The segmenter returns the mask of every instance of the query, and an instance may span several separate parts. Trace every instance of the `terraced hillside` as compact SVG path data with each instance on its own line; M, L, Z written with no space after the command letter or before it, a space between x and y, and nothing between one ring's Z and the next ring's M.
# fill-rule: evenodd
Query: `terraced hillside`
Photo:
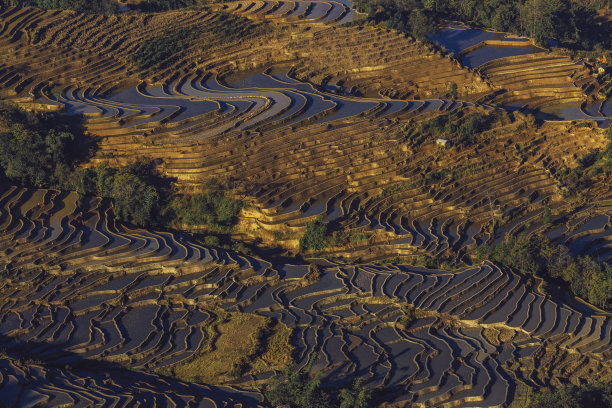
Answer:
M325 384L340 389L359 377L373 393L372 406L501 407L526 403L531 392L544 387L610 381L612 321L606 312L568 294L565 276L546 282L481 257L515 237L545 237L568 258L600 265L612 262L612 188L609 163L612 105L606 92L611 77L593 71L593 65L537 47L532 40L454 24L439 29L429 44L380 27L356 22L350 1L233 1L162 13L127 12L104 15L10 7L0 8L0 100L77 118L96 147L87 162L74 163L75 171L107 165L116 169L146 158L172 183L166 194L174 201L210 193L210 184L224 185L223 198L241 201L234 226L159 221L166 231L119 223L112 200L65 191L12 186L0 163L0 311L0 395L7 406L270 406L266 388L288 362L321 373ZM319 228L318 247L304 245L309 231ZM218 236L242 252L220 249ZM249 256L239 242L256 250Z
M147 82L168 82L181 73L192 73L198 70L220 73L268 66L272 64L299 64L302 74L319 84L328 76L341 75L334 81L346 81L347 76L360 92L370 93L396 85L403 94L426 95L445 95L452 80L460 85L462 93L484 92L488 89L477 76L457 67L447 58L434 54L420 43L377 29L348 28L343 36L338 36L336 28L275 26L275 34L264 35L261 24L248 29L250 23L244 23L246 35L229 42L222 40L227 22L225 15L205 12L177 12L160 15L129 15L107 16L83 15L72 12L45 12L34 9L6 8L0 16L4 22L0 38L4 38L3 47L5 79L2 83L5 94L36 99L54 93L43 85L50 83L60 85L59 92L67 92L66 87L103 94L110 89L121 88L130 78L135 79L127 65L127 57L134 52L143 40L165 35L173 28L190 28L207 34L192 48L184 52L168 67L149 72ZM345 65L323 69L327 52L309 53L308 49L326 51L341 53L338 61ZM52 66L70 68L75 60L88 65L88 71L83 72L75 69L54 73ZM426 76L434 81L430 86L424 81L419 68L424 61L431 66ZM204 58L198 43L207 44ZM27 59L29 75L25 76L22 72ZM379 57L383 49L387 58L382 62ZM108 58L98 62L96 58L102 55ZM28 59L29 55L37 55L37 60ZM308 66L313 66L313 71L303 71ZM82 51L74 56L74 50Z
M193 61L199 54L197 48L187 50L165 68L147 71L147 80L130 89L137 80L127 59L143 38L152 38L176 25L184 12L156 15L86 16L96 21L81 23L84 31L61 29L82 16L67 12L8 9L3 13L22 37L5 39L16 60L7 70L5 91L23 100L86 115L88 131L99 136L98 156L91 163L125 164L137 157L163 158L163 171L185 192L199 191L206 180L213 178L241 180L244 187L240 192L256 205L244 218L240 233L274 244L283 231L285 248L295 249L307 223L321 216L340 225L340 229L369 239L355 246L340 242L327 255L374 260L398 256L442 257L454 263L481 244L498 242L508 233L549 231L553 239L573 243L574 222L581 224L606 212L585 209L544 229L539 224L546 205L561 215L569 206L561 198L564 185L554 174L577 165L575 159L606 143L602 133L596 129L551 123L538 130L521 130L525 122L521 115L508 114L457 151L444 152L414 135L428 122L497 112L488 104L455 101L450 99L408 100L385 98L357 98L349 94L383 94L406 97L449 96L450 84L457 85L457 94L486 101L487 84L474 73L433 52L423 55L423 44L374 28L341 28L309 29L290 41L281 32L269 33L253 27L253 40L213 46L201 61ZM35 47L45 47L43 57L66 47L87 50L88 54L62 58L52 67L59 75L45 82L36 74L20 80L23 65ZM205 12L188 12L187 23L213 34L224 27L225 17ZM584 235L580 253L589 253L594 246L606 260L610 257L610 247L599 231L609 228L605 222ZM500 61L510 58L528 58L546 69L540 53L489 61L487 75L494 79L494 63L505 69L498 78L507 78L512 67ZM593 202L610 199L609 185L602 180L589 194ZM64 72L68 58L92 68L90 77L80 69ZM287 76L280 65L293 60L289 75L321 85L318 89ZM273 65L266 73L251 75L238 72L258 66ZM456 43L457 48L478 45L484 39L478 36ZM340 55L333 66L326 57L330 53ZM510 91L494 96L495 100L508 97ZM284 42L283 57L279 58L278 46ZM562 62L562 69L573 66L571 62ZM101 53L101 62L90 64ZM279 151L270 156L270 145ZM115 41L105 35L116 32Z
M611 319L560 304L540 293L534 280L489 263L447 272L405 267L386 267L370 265L329 265L316 274L308 266L275 264L201 246L168 233L129 229L114 222L112 208L98 200L77 200L76 194L50 190L33 190L6 187L1 195L2 260L6 278L2 286L1 329L3 346L9 355L27 350L43 362L20 362L5 357L2 389L20 401L40 401L56 406L74 401L83 406L88 401L145 402L160 398L176 402L205 397L204 403L235 401L261 401L256 384L269 375L263 372L234 380L246 388L220 389L181 384L149 374L117 372L109 375L78 363L85 357L154 372L200 357L205 365L207 353L199 355L210 340L206 329L215 313L247 313L275 318L290 328L296 361L302 366L317 352L314 366L332 380L342 380L355 375L365 378L370 387L383 387L398 404L412 403L417 406L501 406L535 386L569 380L610 379ZM146 394L159 386L168 390L163 396ZM31 377L40 379L24 384L24 380ZM54 382L40 381L46 375Z
M470 104L448 101L358 100L324 95L307 86L272 75L257 75L239 83L242 88L228 88L209 78L202 80L192 77L176 82L170 90L155 88L140 91L139 100L155 100L163 95L165 103L189 96L222 98L231 95L220 103L233 104L203 115L205 121L195 117L177 120L178 130L172 125L144 124L141 120L137 126L109 126L110 116L90 120L90 125L101 137L97 162L109 161L120 166L139 156L164 157L163 171L177 180L185 191L199 191L210 178L242 180L240 194L249 198L255 206L245 213L242 231L271 242L278 242L278 232L289 232L285 245L294 248L307 223L321 217L354 234L367 234L371 240L360 245L331 250L330 255L373 260L397 254L460 257L482 243L498 242L508 233L550 231L551 238L572 241L575 221L580 225L590 219L608 215L608 206L570 210L576 206L563 200L564 184L557 174L578 166L578 160L592 149L605 147L606 140L602 131L591 127L549 123L536 130L526 128L525 116L511 115ZM458 150L441 150L434 145L435 139L418 137L417 132L429 123L449 118L494 118L492 127L476 135ZM588 190L593 204L610 199L610 184L603 178ZM540 225L546 205L558 214L574 213L569 219L561 216L549 226ZM251 98L249 85L256 83L261 87L270 84L259 102ZM609 227L609 219L591 231L596 243ZM123 94L118 94L110 106L91 100L102 111L117 104ZM610 257L609 244L597 245L604 260ZM242 108L233 101L242 97ZM491 232L492 221L497 227Z
M348 1L236 1L215 5L214 9L243 16L252 19L270 20L278 22L289 23L300 23L317 24L317 23L329 25L346 23L354 21L357 17L356 11L351 9L352 2Z

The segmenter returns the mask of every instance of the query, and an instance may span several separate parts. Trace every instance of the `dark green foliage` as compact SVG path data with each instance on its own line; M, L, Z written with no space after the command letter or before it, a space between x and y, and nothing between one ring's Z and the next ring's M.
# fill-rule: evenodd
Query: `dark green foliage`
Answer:
M368 20L378 23L384 22L389 28L393 28L418 38L423 38L433 30L437 24L444 20L453 19L464 21L475 25L530 36L542 44L547 39L555 39L574 48L586 49L605 48L609 47L610 23L598 21L594 9L569 0L362 0L356 0L356 8L368 14Z
M236 223L239 212L244 206L242 202L220 192L216 191L205 194L186 196L173 200L170 206L174 212L176 222L183 223L189 226L209 225L221 230L227 230L232 227Z
M565 282L574 294L583 298L600 307L609 309L612 305L612 265L607 263L599 264L590 257L571 257L566 246L560 245L553 245L548 238L540 235L525 236L520 234L518 237L510 239L491 248L481 247L477 250L479 259L488 259L513 268L524 273L537 275L549 280L559 280Z
M327 223L320 219L310 222L306 225L307 229L303 236L300 239L300 250L306 250L310 249L315 251L324 249L326 245L326 237L328 228Z
M324 388L319 376L311 376L312 363L316 358L316 354L305 370L295 370L288 366L281 375L276 376L272 381L265 395L273 407L286 406L293 408L367 408L370 397L370 391L364 387L361 379L356 380L351 387L338 390Z
M102 196L114 199L116 214L120 220L141 226L159 225L162 206L159 187L162 178L156 173L154 163L140 161L120 169L112 169L104 164L96 168L72 170L76 163L84 157L79 157L79 151L89 149L83 135L75 124L67 121L67 117L28 112L11 105L0 105L0 178L11 183L35 187L73 189L83 194Z
M538 392L531 396L528 406L530 408L612 408L612 384L600 383L594 384L586 384L579 387L572 385L565 385L557 388L552 391L546 390L547 391Z
M157 226L161 224L161 216L164 201L159 187L161 178L156 172L154 163L145 161L139 161L119 169L114 169L103 163L96 168L78 169L72 176L72 183L70 187L83 194L106 197L114 199L115 213L120 220L139 226Z
M519 235L518 237L510 239L491 248L490 255L490 259L518 270L524 273L539 275L545 271L546 261L554 254L555 249L547 238L540 235L527 236L523 235Z
M411 140L412 138L416 145L427 141L433 142L437 138L443 137L451 141L454 146L468 146L474 144L476 134L489 130L495 123L502 119L505 113L495 111L487 113L476 111L466 115L464 112L456 112L440 115L430 119L421 122L411 133Z
M357 10L367 13L368 20L378 23L385 23L389 28L393 28L420 39L425 39L426 36L434 30L435 24L432 14L423 8L420 1L405 1L385 0L381 1L363 0L359 0L355 2Z
M114 13L117 9L117 3L111 0L0 0L0 6L36 7L48 10L51 9L70 9L83 12L94 13Z
M168 31L158 37L144 41L134 54L130 55L130 59L139 69L147 69L156 65L165 66L171 62L172 58L188 48L197 33L186 29L179 29L172 31Z
M0 104L0 179L4 178L13 183L36 187L61 185L63 181L70 171L73 159L73 151L75 144L74 130L55 116L24 111L12 105Z
M200 2L197 0L148 0L141 2L138 6L138 8L143 11L150 11L148 12L170 10L183 8L192 7L198 4Z

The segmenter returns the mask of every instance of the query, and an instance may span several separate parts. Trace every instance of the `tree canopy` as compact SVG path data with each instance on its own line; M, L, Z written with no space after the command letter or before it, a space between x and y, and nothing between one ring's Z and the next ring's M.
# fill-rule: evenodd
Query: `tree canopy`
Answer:
M117 3L111 0L39 0L0 0L0 5L5 6L32 7L36 7L47 10L54 9L70 9L83 12L96 13L114 13L117 9Z
M568 46L581 49L608 48L610 44L610 22L598 21L595 9L570 0L356 0L356 6L362 12L367 13L368 19L377 23L385 22L389 28L394 28L421 39L425 38L443 20L459 20L479 26L488 27L498 30L529 36L542 44L548 39L554 39Z
M69 125L59 120L55 115L27 112L8 104L0 104L0 179L7 179L20 184L36 187L61 185L69 171L73 160L72 156L75 144L75 135Z

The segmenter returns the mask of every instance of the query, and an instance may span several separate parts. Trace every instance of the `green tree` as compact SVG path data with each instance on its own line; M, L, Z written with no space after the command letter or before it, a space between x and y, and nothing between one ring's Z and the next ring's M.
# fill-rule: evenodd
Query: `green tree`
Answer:
M318 219L307 223L306 227L306 231L300 239L300 249L303 250L311 249L316 251L324 249L326 245L325 239L326 237L328 226L322 219Z

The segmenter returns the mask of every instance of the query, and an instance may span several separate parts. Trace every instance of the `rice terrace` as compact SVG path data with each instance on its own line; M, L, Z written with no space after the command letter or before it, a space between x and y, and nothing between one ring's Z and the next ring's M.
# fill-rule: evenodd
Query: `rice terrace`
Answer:
M195 407L326 408L407 407L612 408L612 1L601 0L0 0L0 407Z

